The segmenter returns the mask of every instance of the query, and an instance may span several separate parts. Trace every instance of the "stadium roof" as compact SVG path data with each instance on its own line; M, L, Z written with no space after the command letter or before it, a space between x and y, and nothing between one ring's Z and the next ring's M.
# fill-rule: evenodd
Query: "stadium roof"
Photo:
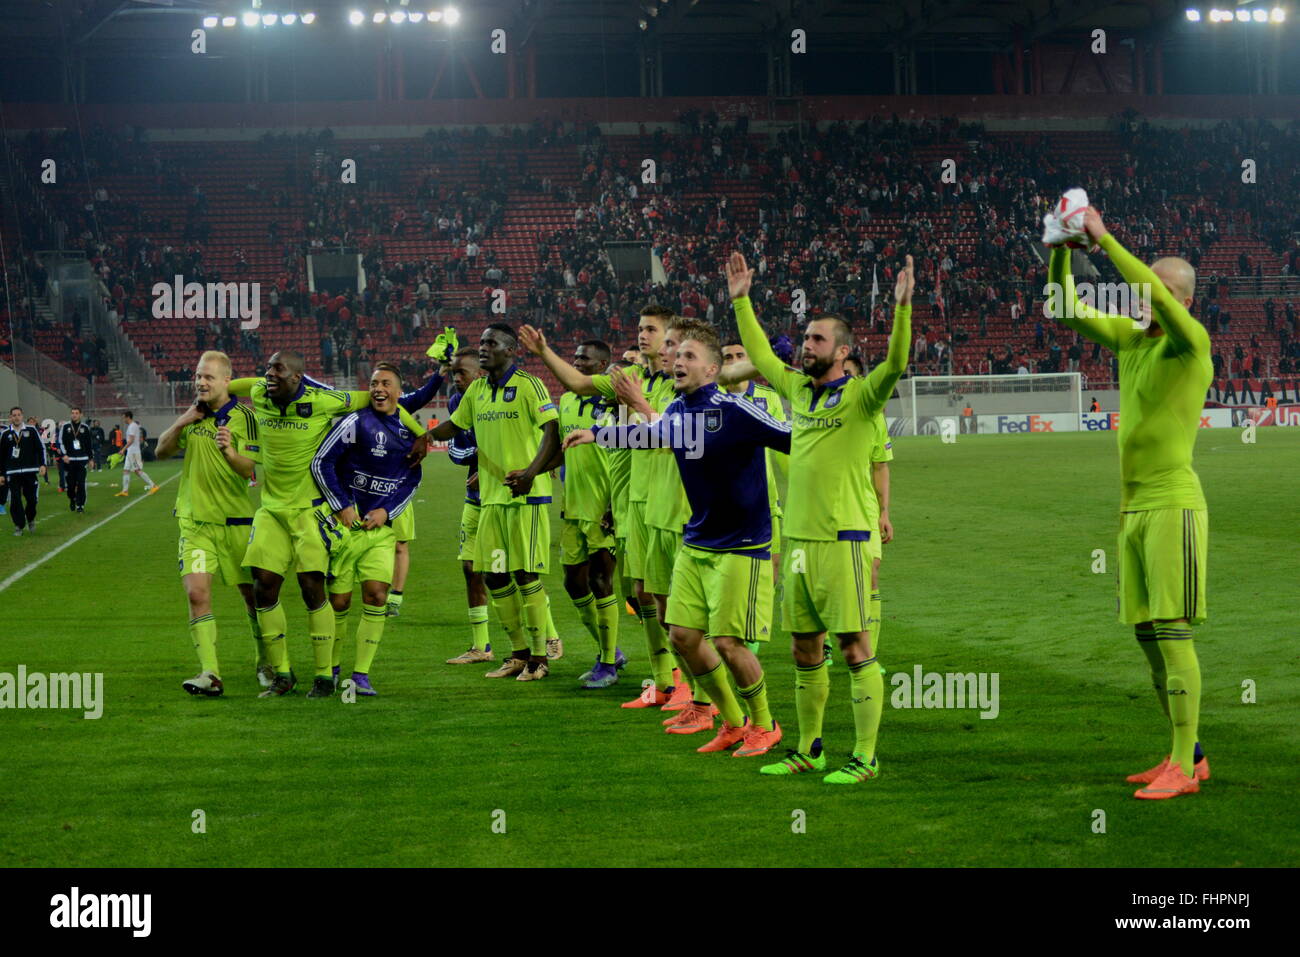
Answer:
M443 26L445 36L465 38L500 27L553 50L599 38L604 45L629 43L639 36L660 40L666 47L683 49L750 43L801 28L832 46L880 49L912 42L928 47L974 50L1007 50L1019 39L1024 42L1099 28L1141 32L1180 16L1186 4L1169 0L741 0L463 0L449 5L442 0L321 0L143 0L0 0L0 41L6 49L41 47L50 51L92 44L101 51L145 50L187 35L206 16L241 16L257 7L260 14L315 11L318 20L310 29L322 42L338 31L377 31L394 29L396 25L372 23L375 11L430 11L456 5L463 19L454 29ZM366 21L354 28L346 22L351 10L364 12Z

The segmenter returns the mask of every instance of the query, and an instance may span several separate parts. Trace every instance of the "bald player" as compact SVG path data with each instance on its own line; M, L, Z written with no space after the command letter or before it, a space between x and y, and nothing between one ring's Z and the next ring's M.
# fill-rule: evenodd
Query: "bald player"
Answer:
M1128 284L1137 284L1149 302L1138 322L1128 316L1106 315L1076 300L1067 247L1054 246L1049 266L1050 288L1059 292L1047 301L1048 314L1117 354L1120 380L1120 423L1118 433L1121 485L1118 585L1120 622L1135 627L1135 636L1147 659L1160 705L1173 730L1170 755L1150 770L1127 777L1129 782L1143 784L1134 797L1155 800L1199 793L1199 781L1209 779L1209 767L1198 741L1201 676L1190 627L1206 619L1207 506L1198 476L1192 467L1192 455L1206 392L1213 377L1209 333L1188 311L1195 292L1195 271L1186 261L1173 257L1161 258L1148 267L1128 252L1107 230L1097 210L1088 207L1083 218L1088 237L1105 251Z

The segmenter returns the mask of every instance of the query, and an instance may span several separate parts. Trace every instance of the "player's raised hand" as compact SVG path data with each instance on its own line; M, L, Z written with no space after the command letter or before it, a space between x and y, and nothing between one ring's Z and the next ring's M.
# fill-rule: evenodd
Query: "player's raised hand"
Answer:
M232 436L228 426L221 426L217 428L215 436L215 443L219 449L223 452L232 447Z
M915 284L913 256L909 255L905 257L905 267L899 271L896 282L895 294L896 302L900 305L910 305Z
M538 356L543 355L547 347L547 343L544 335L541 331L530 325L524 324L518 330L518 338L527 350Z
M565 438L563 442L562 448L567 451L569 449L581 445L595 443L595 434L593 430L587 429L578 429L569 433Z
M739 251L735 251L731 255L725 267L730 297L734 300L739 298L748 296L752 284L753 270L747 267L746 260Z
M1098 211L1090 205L1085 211L1083 220L1085 232L1094 243L1099 243L1100 239L1108 234L1107 230Z

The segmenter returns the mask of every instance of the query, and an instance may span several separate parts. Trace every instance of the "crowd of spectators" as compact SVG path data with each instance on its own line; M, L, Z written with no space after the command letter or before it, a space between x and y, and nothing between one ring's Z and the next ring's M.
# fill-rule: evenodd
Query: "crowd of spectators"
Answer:
M775 332L789 332L799 314L833 311L851 320L873 362L883 350L894 276L906 253L916 257L918 318L913 374L1076 370L1101 358L1095 346L1040 320L1043 267L1036 248L1042 210L1067 186L1082 185L1096 198L1113 230L1141 257L1177 253L1199 267L1222 237L1255 237L1266 243L1263 254L1239 253L1226 276L1209 270L1194 309L1212 331L1232 328L1224 280L1255 279L1255 286L1233 291L1260 294L1268 277L1300 275L1300 213L1290 198L1300 193L1300 127L1242 120L1206 129L1171 131L1124 117L1115 126L1115 162L1099 165L1052 146L1051 134L995 135L952 119L835 122L765 135L699 112L683 116L677 134L661 130L634 138L605 138L597 127L540 122L496 136L485 131L430 131L415 148L392 141L339 144L330 131L265 137L258 143L262 174L250 175L246 191L265 202L266 243L276 251L275 279L260 274L273 322L315 323L324 372L351 375L390 343L412 341L460 307L490 313L503 304L561 336L629 338L635 309L648 300L726 324L729 314L719 263L738 247L757 269L753 295ZM221 282L253 271L244 249L236 249L222 269L207 262L212 213L197 171L150 143L143 130L100 130L80 141L71 133L31 133L26 152L57 157L64 182L80 184L23 227L26 250L61 241L83 250L108 291L109 307L128 324L148 317L151 284L181 273L188 281ZM1294 304L1274 302L1262 340L1221 357L1226 371L1300 361ZM526 237L536 256L530 272L515 269L497 252L513 195L541 196L562 212ZM362 293L307 291L304 254L333 248L358 251L369 282ZM644 241L662 263L665 283L618 276L603 251L609 240ZM105 188L115 174L143 176L185 211L179 224ZM195 345L262 356L261 336L213 319L195 329ZM531 170L528 148L556 145L574 151L573 175L553 183L550 169ZM148 358L170 378L185 378L190 356L170 356L156 346ZM339 181L340 161L352 156L365 165L362 189ZM1242 189L1245 160L1270 177L1268 189ZM394 238L422 240L428 252L388 254ZM982 342L1009 317L1013 341ZM1118 279L1104 257L1095 257L1104 278ZM29 253L20 263L28 276L38 268Z

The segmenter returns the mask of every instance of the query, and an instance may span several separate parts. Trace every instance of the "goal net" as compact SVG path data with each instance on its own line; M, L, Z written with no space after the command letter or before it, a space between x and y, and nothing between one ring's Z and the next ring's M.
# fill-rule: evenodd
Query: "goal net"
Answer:
M912 377L898 382L898 398L889 404L890 430L894 435L955 434L1079 431L1083 411L1081 373L1052 374Z

